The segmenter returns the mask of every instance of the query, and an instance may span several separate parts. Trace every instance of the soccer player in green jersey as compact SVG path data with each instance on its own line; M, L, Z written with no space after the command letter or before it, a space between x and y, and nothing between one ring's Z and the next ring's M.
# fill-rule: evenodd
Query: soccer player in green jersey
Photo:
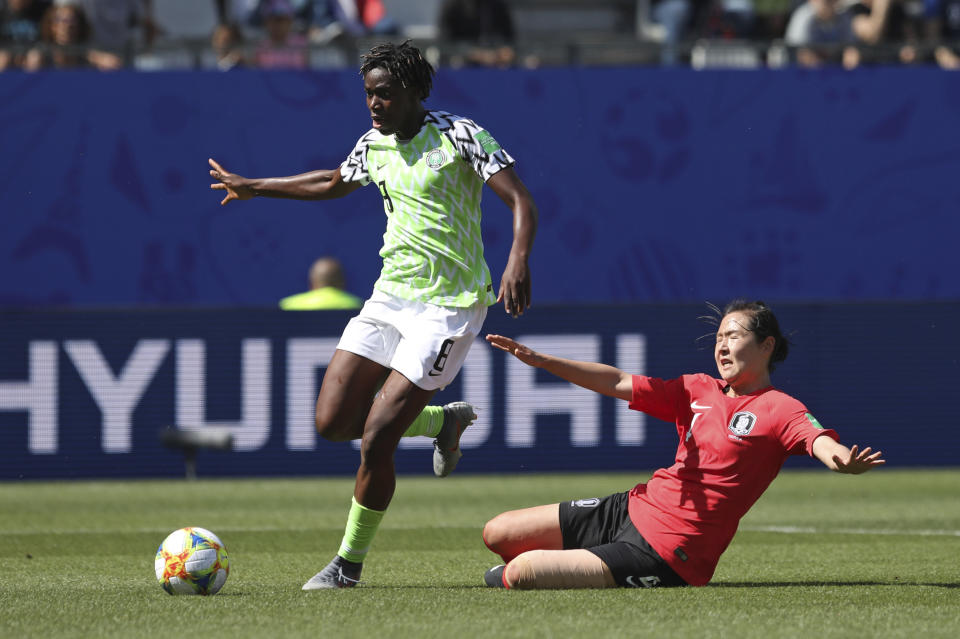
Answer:
M462 430L476 418L472 406L462 401L442 407L427 406L435 393L454 379L484 321L488 305L502 302L507 313L516 318L531 304L531 280L528 262L537 224L537 211L533 199L513 168L514 161L488 132L469 119L423 107L431 89L434 70L417 48L407 43L376 45L364 58L360 69L372 125L339 168L283 177L251 179L232 173L211 159L212 188L226 191L222 204L258 196L315 200L345 197L363 185L374 183L382 196L388 223L381 252L383 267L372 294L356 317L349 321L324 376L316 407L316 426L320 435L335 442L361 438L361 460L345 534L335 559L303 586L305 590L350 587L358 582L366 553L395 490L394 454L401 436L434 436L434 473L447 476L460 458L459 442ZM482 250L480 198L484 182L506 203L513 213L513 242L496 295Z

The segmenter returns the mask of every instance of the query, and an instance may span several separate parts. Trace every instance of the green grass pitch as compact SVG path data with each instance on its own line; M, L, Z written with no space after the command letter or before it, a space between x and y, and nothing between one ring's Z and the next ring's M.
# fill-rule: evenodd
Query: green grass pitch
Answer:
M0 484L0 637L328 637L333 638L604 637L960 637L960 470L879 470L860 477L841 476L825 471L784 471L749 514L708 587L665 590L515 592L483 588L482 573L498 559L484 547L479 533L485 520L503 510L625 490L648 475L596 474L424 477L400 477L397 493L366 563L363 586L352 590L304 593L299 587L328 561L338 546L352 491L353 479L265 479L177 481L13 482ZM203 526L220 535L230 553L231 575L221 593L213 597L171 597L161 590L153 575L154 550L170 531L185 525Z

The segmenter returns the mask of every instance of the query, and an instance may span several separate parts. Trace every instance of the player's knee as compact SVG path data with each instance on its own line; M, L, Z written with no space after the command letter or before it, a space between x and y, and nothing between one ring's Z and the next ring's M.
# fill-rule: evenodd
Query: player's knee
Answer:
M504 541L507 539L508 529L504 522L503 516L499 515L486 523L483 529L482 536L484 543L492 552L501 554L501 547Z
M344 422L343 418L339 419L336 413L324 410L319 405L315 412L315 427L319 435L327 440L336 442L345 441L352 439L349 433L342 427Z

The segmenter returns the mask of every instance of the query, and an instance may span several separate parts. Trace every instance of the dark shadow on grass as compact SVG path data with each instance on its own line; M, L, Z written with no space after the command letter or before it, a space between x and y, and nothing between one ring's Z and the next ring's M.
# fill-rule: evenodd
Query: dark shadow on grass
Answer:
M851 587L874 586L899 587L914 587L918 586L937 587L951 589L960 588L960 583L891 582L865 581L804 581L788 582L737 582L715 583L708 584L703 588L771 588L794 587ZM499 588L491 588L485 585L465 584L418 585L414 584L404 585L376 584L378 585L361 585L359 589L366 590L436 590L440 591L461 590L483 590L508 592ZM314 592L342 592L338 588ZM630 590L625 588L612 588L611 591L622 590ZM520 592L547 592L533 590ZM562 588L553 592L565 592ZM639 587L638 592L646 590Z
M960 583L935 583L900 581L885 582L873 581L786 581L782 582L734 582L712 583L707 585L708 588L749 588L772 587L821 587L825 586L838 587L881 586L895 586L899 587L912 586L923 586L947 588L960 588Z
M501 588L491 588L483 584L479 585L472 584L468 585L456 584L424 585L396 585L384 584L370 585L360 584L357 589L364 590L436 590L440 591L461 590L474 590L507 591ZM333 592L339 592L352 589L326 589L322 590L310 591L310 593Z

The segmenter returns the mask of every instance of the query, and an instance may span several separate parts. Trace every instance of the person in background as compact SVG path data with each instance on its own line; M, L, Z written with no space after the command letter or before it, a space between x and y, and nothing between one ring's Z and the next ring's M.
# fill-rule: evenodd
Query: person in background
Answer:
M0 7L0 71L22 67L27 51L40 40L41 23L43 15L50 5L50 0L6 0Z
M153 11L153 0L67 0L74 2L79 2L83 8L89 21L91 29L91 43L99 50L106 51L122 58L130 58L137 47L149 48L163 31L155 21ZM59 3L64 0L54 0Z
M261 9L266 36L260 43L254 53L254 65L262 69L304 69L308 67L309 61L308 43L306 37L295 28L295 17L294 8L289 0L271 0L261 5Z
M771 309L762 302L732 301L712 319L717 325L714 357L720 378L698 373L668 380L631 374L603 364L570 360L539 353L505 336L487 334L488 343L525 363L600 394L630 402L630 408L675 424L679 441L674 465L656 471L648 481L637 484L632 490L600 498L580 499L501 513L484 525L483 542L505 562L487 571L483 579L488 586L522 589L700 586L710 581L720 557L737 531L739 521L773 481L789 456L807 454L837 473L861 474L885 463L879 452L841 445L836 431L823 428L802 403L772 386L770 374L776 365L787 357L789 346Z
M342 265L335 257L323 257L316 260L312 265L309 271L309 278L310 290L283 298L278 305L284 310L330 310L357 309L362 306L362 300L346 291L346 282Z
M852 25L852 15L844 10L841 0L808 0L795 9L788 23L785 36L785 43L792 47L796 47L796 62L800 67L814 68L829 64L839 64L844 61L859 63L859 54L853 46L856 40Z
M670 66L677 64L679 60L679 46L687 34L694 8L691 0L654 0L648 4L652 21L663 29L663 40L661 44L661 65Z
M339 24L343 26L347 33L355 37L362 36L392 35L398 33L399 28L396 22L387 12L382 0L314 0L314 5L325 4ZM321 9L315 8L314 13L319 14Z
M227 71L247 66L243 48L244 40L243 33L236 23L230 22L220 22L215 26L211 35L211 47L215 55L216 69L223 71Z
M438 31L441 39L451 43L464 43L467 47L464 52L451 60L451 66L480 66L502 68L513 66L517 56L513 45L514 39L514 26L509 7L503 0L445 0L441 6L438 21Z
M434 439L434 474L446 477L461 459L460 434L477 418L472 406L465 402L428 407L431 398L456 378L485 319L490 305L502 302L507 313L516 318L531 305L531 276L528 262L538 221L534 200L514 168L514 160L487 130L468 118L424 107L433 86L434 69L417 47L405 42L377 44L364 57L360 69L370 125L340 167L285 177L247 178L230 172L210 158L211 188L226 192L221 204L258 197L321 200L346 197L365 185L376 185L386 216L381 273L361 311L348 322L325 373L317 401L316 428L323 437L334 442L360 439L361 458L345 533L336 556L302 587L307 590L353 587L359 582L363 563L396 488L394 456L401 437L428 436ZM483 255L481 197L486 184L512 212L512 244L497 290Z
M869 50L885 43L902 43L913 38L910 23L905 12L903 3L897 0L858 0L845 9L850 16L856 47L845 51L843 66L848 69L855 68L864 62L895 63L909 60L908 56L913 56L902 49L895 54L879 49Z
M46 11L41 22L41 36L39 45L27 53L22 67L28 71L37 71L43 69L78 69L91 68L101 70L114 70L122 67L122 59L115 54L91 48L91 36L90 25L86 13L77 0L58 0Z
M901 60L907 54L905 62L915 61L925 63L931 62L943 69L952 70L960 69L960 47L960 0L913 0L909 5L911 14L917 25L916 32L918 41L914 47L909 42L901 51Z

